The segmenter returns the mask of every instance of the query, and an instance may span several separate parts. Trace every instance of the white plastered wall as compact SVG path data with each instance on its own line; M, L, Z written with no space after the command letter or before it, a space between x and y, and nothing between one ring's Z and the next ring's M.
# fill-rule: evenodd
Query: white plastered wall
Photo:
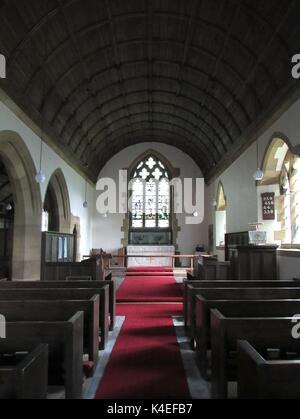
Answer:
M181 151L174 147L158 143L145 143L133 146L127 148L112 158L106 165L100 173L99 178L109 177L117 181L119 175L118 173L119 169L128 169L134 160L148 150L154 150L161 154L171 163L173 167L180 170L180 178L203 178L202 172L190 157ZM124 237L124 233L121 231L125 215L115 214L110 214L107 219L100 215L96 211L94 216L93 229L93 247L98 248L103 248L113 252L122 247L121 241ZM201 243L206 242L206 231L205 224L197 225L185 225L185 215L177 215L179 225L181 230L178 234L178 248L181 253L194 253L196 245Z
M217 189L220 180L222 182L227 200L227 232L233 232L248 231L250 222L262 221L261 210L261 193L273 191L267 186L257 188L253 176L254 173L257 168L256 145L253 144L228 168L216 179L207 187L207 224L214 224L214 230L216 235L216 227L214 210L211 203L216 197ZM288 139L292 147L300 146L300 100L298 100L275 122L259 137L259 164L261 165L267 148L271 139L281 134ZM296 276L300 277L300 258L281 256L278 258L280 279L290 279ZM270 223L265 222L265 228L268 233L268 241L274 242L270 228ZM216 249L214 250L221 258L225 255Z

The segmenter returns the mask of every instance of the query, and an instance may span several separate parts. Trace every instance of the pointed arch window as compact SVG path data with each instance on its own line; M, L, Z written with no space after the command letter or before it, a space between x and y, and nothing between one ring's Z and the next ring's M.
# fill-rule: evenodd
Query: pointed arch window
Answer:
M270 143L266 151L264 162L264 171L265 175L263 181L259 184L260 192L275 192L275 215L274 220L268 221L264 221L266 228L270 237L270 241L278 242L284 248L299 248L300 244L300 159L298 155L294 154L285 140L279 137L275 137Z
M284 217L282 225L285 232L283 243L300 244L300 220L299 216L300 194L300 161L299 157L294 155L290 152L288 152L284 161L282 168L280 180L280 193L283 198L283 209Z
M226 213L227 203L224 188L222 183L220 182L218 186L216 202L216 246L219 247L224 247L225 245L225 235L227 231L226 222Z
M138 163L134 169L131 175L130 195L131 199L130 210L130 223L131 229L169 229L171 225L171 209L170 174L168 169L159 159L154 156L150 155Z

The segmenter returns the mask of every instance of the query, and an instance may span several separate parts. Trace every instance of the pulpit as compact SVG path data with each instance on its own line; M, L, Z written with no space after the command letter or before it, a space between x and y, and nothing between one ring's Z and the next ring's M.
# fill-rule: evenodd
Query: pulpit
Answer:
M260 246L246 245L228 245L228 259L231 263L231 272L232 280L277 280L277 245L264 245Z

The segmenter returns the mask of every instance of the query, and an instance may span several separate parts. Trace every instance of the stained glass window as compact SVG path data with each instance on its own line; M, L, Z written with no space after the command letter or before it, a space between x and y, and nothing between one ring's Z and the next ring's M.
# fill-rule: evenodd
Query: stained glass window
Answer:
M131 188L132 192L131 199L131 227L138 229L166 229L170 227L170 212L171 208L170 201L170 176L165 166L160 160L153 156L149 156L138 164L132 173L132 184Z

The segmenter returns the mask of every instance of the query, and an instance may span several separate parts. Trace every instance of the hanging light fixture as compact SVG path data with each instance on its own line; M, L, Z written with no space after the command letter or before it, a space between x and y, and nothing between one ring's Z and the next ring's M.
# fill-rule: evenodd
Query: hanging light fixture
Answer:
M254 85L255 92L254 90L255 96L255 126L256 146L256 150L257 166L257 170L254 172L253 177L256 182L258 182L262 181L264 177L264 173L259 164L259 147L258 128L258 112L256 84L256 76L255 78L255 87Z
M86 209L88 208L87 193L87 182L86 180L85 187L85 199L83 203L83 207Z
M264 172L260 169L258 168L255 172L253 176L255 181L259 181L258 182L263 180L264 176Z
M8 212L9 212L13 210L13 208L11 204L10 203L4 204L6 203L0 203L0 209L1 207L4 212L4 210Z
M45 54L43 66L43 85L42 92L43 96L42 97L43 103L41 111L42 120L41 127L41 140L40 155L39 170L36 175L35 179L38 184L44 184L46 180L46 176L43 172L42 168L43 150L44 132L45 116L44 111L45 105L44 101L46 93L46 88L47 70L46 66L47 58L47 52L49 32L49 25L48 14L47 3L49 2L46 2L46 12L47 16L46 25L45 44L44 49Z
M35 177L35 179L38 184L42 184L45 183L46 179L46 177L42 170L42 164L43 146L43 140L41 137L41 142L40 157L40 161L39 170Z
M264 172L262 170L259 166L259 148L258 139L257 137L256 144L256 148L257 162L257 166L258 168L253 175L254 180L258 182L262 181L264 177Z
M89 135L89 130L87 125L87 137L88 143L86 149L86 159L84 156L84 152L82 156L82 161L83 165L87 168L89 167L89 160L88 162L89 150L91 145L91 141ZM88 206L87 194L88 182L86 178L85 187L85 199L83 203L83 207L86 209L87 209L89 205Z
M10 210L11 212L13 208L11 204L9 203L5 205L7 206L5 207L6 211L10 212Z

